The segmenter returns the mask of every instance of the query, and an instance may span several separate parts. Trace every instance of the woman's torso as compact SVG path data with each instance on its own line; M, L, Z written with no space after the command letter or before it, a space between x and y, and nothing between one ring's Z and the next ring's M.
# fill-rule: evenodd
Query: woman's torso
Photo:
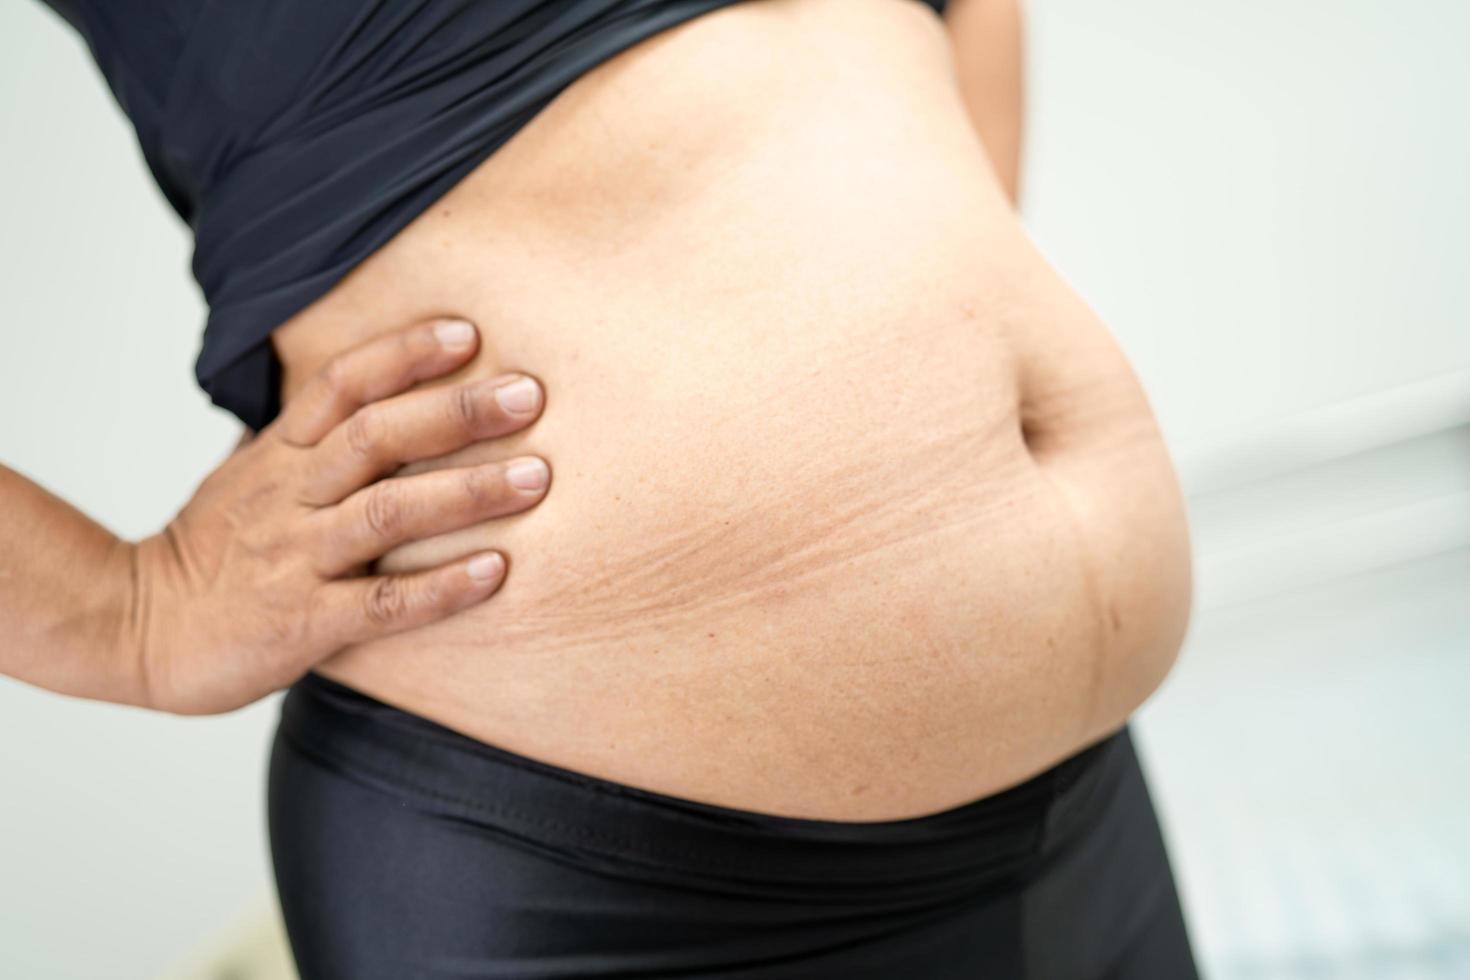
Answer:
M483 349L462 378L522 369L543 381L548 404L527 432L439 461L438 465L536 452L552 462L552 489L535 510L401 549L384 566L414 568L487 546L510 555L510 576L491 602L426 628L341 652L320 673L502 748L632 785L729 806L826 819L891 819L944 809L1014 784L1116 728L1166 674L1183 636L1191 594L1187 534L1176 480L1142 392L1106 329L1033 250L988 166L953 82L946 34L931 10L910 0L766 0L734 5L652 38L584 76L461 184L323 298L275 333L287 400L328 357L371 334L429 314L462 314L480 325Z

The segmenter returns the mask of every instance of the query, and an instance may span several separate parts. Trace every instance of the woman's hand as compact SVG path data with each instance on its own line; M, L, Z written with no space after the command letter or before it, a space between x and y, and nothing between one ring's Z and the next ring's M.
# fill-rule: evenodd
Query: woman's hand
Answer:
M536 456L393 479L396 468L522 429L538 416L543 400L537 382L518 374L406 392L414 383L449 373L470 359L477 343L474 328L461 321L436 321L374 339L329 362L271 424L241 446L204 480L193 498L165 530L133 547L130 629L139 652L145 705L179 714L211 713L237 708L292 682L318 662L348 645L444 618L493 594L506 574L504 557L484 551L426 571L397 575L365 575L372 561L394 546L529 508L542 499L550 473Z

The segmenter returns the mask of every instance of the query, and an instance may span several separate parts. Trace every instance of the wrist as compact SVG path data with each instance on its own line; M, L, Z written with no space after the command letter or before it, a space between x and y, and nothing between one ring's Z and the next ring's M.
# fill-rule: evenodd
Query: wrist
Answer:
M155 656L151 641L156 613L156 577L148 571L153 566L152 552L156 550L158 535L135 542L119 539L113 549L110 562L111 576L117 584L112 593L117 597L115 604L112 648L116 680L116 701L150 709L160 709L151 665Z

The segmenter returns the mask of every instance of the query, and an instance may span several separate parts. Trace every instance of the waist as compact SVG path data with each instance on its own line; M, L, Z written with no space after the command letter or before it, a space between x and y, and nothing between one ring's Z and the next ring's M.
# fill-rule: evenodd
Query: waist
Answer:
M916 3L742 3L670 32L590 73L422 218L277 335L287 397L325 359L372 329L443 311L475 319L485 338L473 374L524 369L544 382L547 408L528 432L432 465L534 452L553 463L549 497L532 512L403 549L384 564L407 568L487 545L511 555L511 576L491 603L412 634L346 652L321 668L329 676L476 738L592 774L692 798L795 815L889 817L937 810L1020 781L1116 726L1162 677L1176 650L1189 588L1181 504L1148 407L1105 329L1044 265L1009 210L945 75L945 38L932 14Z
M271 846L284 916L303 976L398 976L427 974L453 956L521 976L622 976L747 974L776 977L864 977L990 975L1083 976L1111 963L1149 961L1171 976L1194 976L1187 939L1146 785L1126 726L1009 790L912 820L851 822L784 818L654 793L511 754L308 674L287 694L271 754L269 804Z
M923 904L1025 880L1038 866L1096 820L1117 785L1138 765L1126 725L1025 781L999 793L923 817L882 821L841 821L784 817L703 803L629 786L535 760L480 742L310 673L290 690L282 706L279 736L313 761L425 814L467 821L560 852L578 864L658 870L660 874L718 883L723 887L802 886L812 900L839 895L849 899L866 886L876 899Z

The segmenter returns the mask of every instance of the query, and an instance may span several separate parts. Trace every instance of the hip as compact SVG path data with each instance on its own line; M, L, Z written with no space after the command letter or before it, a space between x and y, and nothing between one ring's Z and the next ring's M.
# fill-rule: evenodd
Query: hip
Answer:
M1043 976L1053 978L1195 976L1191 950L1162 837L1127 726L1005 792L913 820L856 823L782 818L662 796L540 763L473 740L310 675L288 693L270 768L270 835L282 905L302 979L333 976L592 976L893 977Z

